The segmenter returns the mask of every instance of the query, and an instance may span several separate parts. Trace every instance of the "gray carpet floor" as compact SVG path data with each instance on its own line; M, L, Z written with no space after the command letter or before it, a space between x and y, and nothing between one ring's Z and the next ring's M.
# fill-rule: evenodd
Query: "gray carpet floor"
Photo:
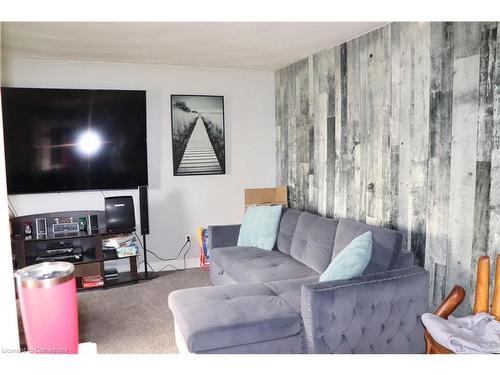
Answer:
M103 290L85 291L78 293L79 319L80 329L80 342L93 342L97 344L98 353L131 353L136 354L177 353L174 334L173 317L168 307L167 300L169 293L176 290L194 287L211 285L208 272L198 269L167 272L161 274L158 278L145 282Z

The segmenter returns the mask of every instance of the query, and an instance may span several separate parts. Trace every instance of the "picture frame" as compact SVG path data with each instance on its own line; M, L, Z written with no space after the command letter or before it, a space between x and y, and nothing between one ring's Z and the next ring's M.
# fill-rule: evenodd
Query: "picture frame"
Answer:
M173 176L225 175L226 171L225 136L225 125L224 96L214 95L188 95L174 94L170 96L171 116L171 126L173 169Z

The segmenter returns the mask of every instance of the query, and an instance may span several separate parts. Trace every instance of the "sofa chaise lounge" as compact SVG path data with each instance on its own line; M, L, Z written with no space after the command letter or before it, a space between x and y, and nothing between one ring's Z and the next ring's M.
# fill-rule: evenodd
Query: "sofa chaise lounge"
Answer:
M176 340L179 352L202 353L425 353L424 331L419 317L428 309L428 271L413 265L412 253L402 251L402 236L400 232L369 225L348 219L335 220L292 209L283 209L275 250L269 251L251 247L237 247L240 225L210 226L208 230L211 266L210 273L213 286L174 291L169 296L169 306L174 316ZM369 230L373 236L372 257L362 276L348 280L319 282L320 275L337 255L356 237Z

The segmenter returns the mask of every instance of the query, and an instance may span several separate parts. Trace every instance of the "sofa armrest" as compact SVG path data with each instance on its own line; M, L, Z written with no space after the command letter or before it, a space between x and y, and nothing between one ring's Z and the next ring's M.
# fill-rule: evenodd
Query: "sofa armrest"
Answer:
M425 353L424 329L420 320L421 315L428 310L428 272L420 267L410 267L358 277L354 279L308 284L302 286L301 295L301 312L304 326L305 348L308 353Z
M209 251L215 248L220 247L236 246L238 240L239 232L241 225L237 224L238 225L226 225L208 226L208 245Z

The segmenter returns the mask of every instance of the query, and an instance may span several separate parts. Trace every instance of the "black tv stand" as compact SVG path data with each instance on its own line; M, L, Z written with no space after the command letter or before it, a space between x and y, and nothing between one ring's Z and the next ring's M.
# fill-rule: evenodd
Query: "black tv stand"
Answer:
M104 223L104 211L70 211L68 212L57 212L23 216L11 218L12 235L11 240L14 265L14 269L19 269L38 262L36 258L40 251L57 246L66 247L76 247L81 248L81 259L72 261L75 267L77 290L95 289L95 287L83 288L82 277L100 275L105 283L101 288L106 288L140 281L137 269L137 255L119 257L105 254L102 247L102 240L109 235L105 232ZM55 218L64 217L73 217L77 222L79 217L86 217L90 214L98 215L99 229L90 233L86 232L54 234L50 228ZM104 271L106 262L128 258L129 272L120 272L118 280L106 280ZM24 222L35 223L36 218L47 218L48 235L37 237L35 232L30 236L24 236Z

